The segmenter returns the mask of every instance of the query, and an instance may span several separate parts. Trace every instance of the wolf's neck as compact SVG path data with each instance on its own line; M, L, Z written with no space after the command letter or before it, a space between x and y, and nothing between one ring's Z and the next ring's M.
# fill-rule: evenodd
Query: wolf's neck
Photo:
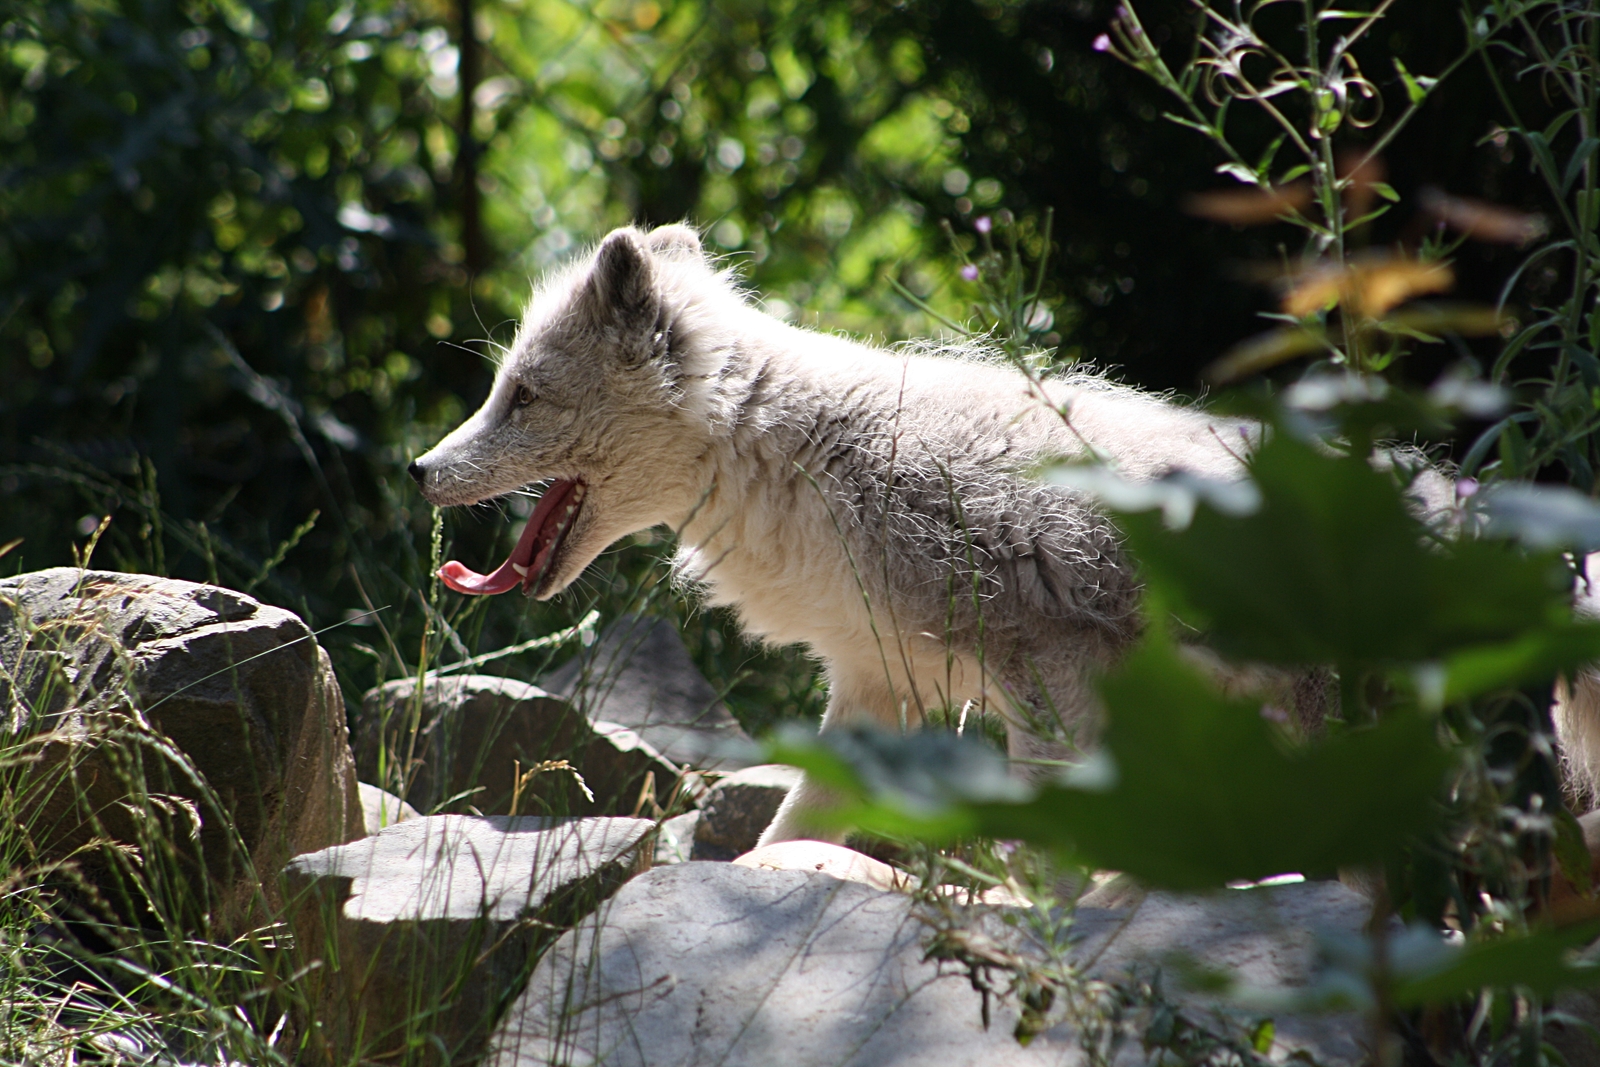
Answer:
M838 338L772 325L741 343L736 356L743 368L744 390L726 433L713 438L701 460L704 481L699 497L680 526L679 573L705 585L712 603L736 607L749 630L782 642L815 640L813 635L787 629L802 618L825 617L850 608L831 600L860 596L849 582L849 555L837 521L837 460L848 453L855 463L872 463L862 443L872 435L866 394L893 383L878 383L868 368L884 355Z

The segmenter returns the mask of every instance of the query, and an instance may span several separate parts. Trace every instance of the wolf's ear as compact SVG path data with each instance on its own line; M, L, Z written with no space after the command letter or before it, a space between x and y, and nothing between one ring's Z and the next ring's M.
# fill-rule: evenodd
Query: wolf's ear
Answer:
M675 257L680 256L687 258L702 258L704 254L703 248L698 232L687 224L671 224L657 227L645 236L646 246L656 254Z
M653 266L637 232L631 229L618 229L607 236L598 250L581 299L592 320L610 334L624 359L631 361L644 358L649 354L659 313L659 299Z

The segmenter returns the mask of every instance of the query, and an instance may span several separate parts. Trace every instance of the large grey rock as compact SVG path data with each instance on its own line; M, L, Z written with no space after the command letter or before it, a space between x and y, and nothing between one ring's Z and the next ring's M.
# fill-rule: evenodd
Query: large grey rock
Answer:
M1064 1022L1021 1047L1012 1036L1017 1017L1011 1003L992 1003L992 1025L984 1029L980 999L962 970L923 959L927 930L909 897L818 874L756 870L733 864L691 863L656 869L634 880L548 951L490 1040L487 1067L530 1067L549 1064L654 1067L716 1063L732 1067L781 1063L789 1067L1007 1067L1085 1063L1077 1033ZM1313 925L1355 930L1367 913L1364 902L1334 882L1187 899L1154 895L1134 914L1086 909L1078 913L1076 929L1086 937L1074 952L1105 977L1179 949L1258 986L1303 986L1311 976ZM1289 1017L1277 1019L1278 1057L1302 1048L1327 1065L1360 1063L1360 1022L1352 1016ZM1209 1017L1208 1006L1190 1001L1184 1013L1198 1021ZM1010 927L991 921L988 933L1004 939Z
M172 886L225 921L240 920L260 885L271 895L277 872L292 855L359 838L364 832L341 695L326 655L298 616L229 590L153 576L58 568L0 580L0 736L39 756L7 800L7 815L27 827L38 859L64 858L98 835L150 850L155 825L177 850L187 886ZM145 876L159 881L168 872L147 858ZM189 848L194 817L199 818L198 851ZM95 874L96 852L77 856Z
M299 964L304 969L309 1014L301 1023L315 1058L332 1063L387 1061L409 1046L431 1062L458 1063L476 1056L499 1009L520 986L537 951L646 863L651 821L631 818L554 819L447 815L405 820L365 840L294 858L284 875Z
M617 723L635 730L668 759L700 769L734 770L752 764L754 745L692 661L676 629L663 618L624 614L607 626L593 646L581 652L541 680L542 687L577 703L589 718Z
M718 781L700 801L701 815L694 830L694 859L729 860L756 847L760 835L771 822L787 793L799 780L801 772L789 766L778 764L762 764L742 769Z
M520 790L518 813L556 816L634 813L648 775L664 801L680 770L634 732L617 724L589 722L571 703L528 683L488 675L430 677L419 696L415 678L395 680L366 693L355 737L357 767L362 777L396 793L421 811L509 813L519 766L523 773L547 761L567 760L578 773L594 798L591 802L572 772L556 769L539 772ZM380 768L379 747L385 748L388 756Z

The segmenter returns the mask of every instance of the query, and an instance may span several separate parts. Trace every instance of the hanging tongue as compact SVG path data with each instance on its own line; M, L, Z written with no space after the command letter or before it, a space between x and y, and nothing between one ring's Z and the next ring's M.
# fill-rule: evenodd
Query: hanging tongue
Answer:
M544 567L565 534L583 501L584 485L578 481L558 480L544 493L507 560L490 575L482 575L455 561L448 561L437 573L449 588L463 594L496 594L505 592L520 584L527 592L541 579Z

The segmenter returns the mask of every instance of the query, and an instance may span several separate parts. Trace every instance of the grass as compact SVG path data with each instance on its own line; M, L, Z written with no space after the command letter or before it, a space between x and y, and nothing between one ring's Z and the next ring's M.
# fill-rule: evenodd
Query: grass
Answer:
M509 927L482 919L475 934L442 943L425 935L402 949L428 958L399 960L413 978L399 987L408 1004L396 1029L366 1030L353 1019L349 1038L330 1043L314 1024L326 1006L328 968L352 953L333 922L299 924L323 932L320 944L298 943L286 918L297 903L254 869L249 843L229 830L240 811L214 792L193 760L148 720L130 651L87 596L73 610L37 623L14 603L0 602L14 635L0 657L10 725L0 762L0 961L0 1063L146 1062L157 1056L186 1063L446 1063L460 1061L459 1050L440 1044L434 1018L451 1018L454 1031L484 1032L453 1017L460 1012L500 1010L541 946L594 903L599 883L568 894L556 911ZM521 774L516 798L430 797L428 810L505 811L508 800L551 817L567 814L576 793L560 785L581 780L581 734L569 730L565 748L555 743ZM420 699L401 709L394 728L377 730L377 765L395 771L391 784L408 791L422 724ZM649 817L676 815L688 796L665 780L647 794L637 782L618 783L618 791ZM441 622L425 631L411 677L429 678L446 643L436 592L428 616ZM500 723L478 732L476 751L456 768L473 777L496 755ZM590 624L551 636L543 651L593 635ZM523 946L486 971L482 964L508 939ZM450 720L426 740L449 747L460 720ZM104 668L98 675L78 669L99 649ZM397 634L384 633L386 646L398 649ZM256 843L255 856L272 853L268 843Z

